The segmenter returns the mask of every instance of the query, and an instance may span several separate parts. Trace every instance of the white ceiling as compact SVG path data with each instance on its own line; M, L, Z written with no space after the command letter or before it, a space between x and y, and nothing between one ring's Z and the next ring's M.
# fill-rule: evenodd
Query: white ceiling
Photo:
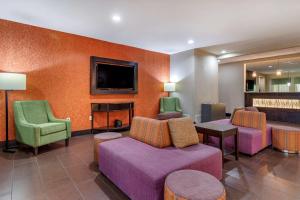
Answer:
M226 44L238 43L245 41L256 41L257 47L261 46L261 40L270 43L291 38L296 38L290 46L300 43L299 35L300 31L299 21L300 17L300 0L193 0L80 0L0 0L0 18L85 36L146 49L170 54L190 49L211 46L215 46L214 53L218 54L221 48L226 48ZM117 24L112 22L111 18L113 14L119 14L123 20ZM196 42L191 45L187 44L188 39L192 39ZM251 48L255 48L255 44L251 43ZM226 50L231 52L231 48Z

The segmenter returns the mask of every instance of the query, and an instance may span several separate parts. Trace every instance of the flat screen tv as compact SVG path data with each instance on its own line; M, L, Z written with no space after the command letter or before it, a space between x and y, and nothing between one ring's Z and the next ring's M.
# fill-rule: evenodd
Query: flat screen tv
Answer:
M135 62L126 61L110 59L106 58L102 58L91 56L91 83L90 90L91 94L132 94L137 93L138 73L138 64Z

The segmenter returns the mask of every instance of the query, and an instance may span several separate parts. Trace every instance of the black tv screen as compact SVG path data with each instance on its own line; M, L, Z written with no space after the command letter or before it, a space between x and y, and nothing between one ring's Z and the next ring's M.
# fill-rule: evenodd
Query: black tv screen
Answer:
M133 67L123 66L104 64L98 64L97 67L97 83L96 81L97 86L96 87L100 89L108 89L106 90L113 89L134 89L134 69Z
M91 94L120 94L133 93L137 93L138 64L134 62L102 58L91 56L91 86L90 88Z

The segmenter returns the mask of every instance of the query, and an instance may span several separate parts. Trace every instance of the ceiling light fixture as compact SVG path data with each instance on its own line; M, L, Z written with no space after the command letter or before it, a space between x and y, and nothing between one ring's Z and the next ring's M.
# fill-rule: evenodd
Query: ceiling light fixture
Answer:
M190 44L194 44L194 40L190 39L190 41L189 39L187 43Z
M113 15L112 18L113 21L117 23L121 21L121 17L118 15Z
M222 50L221 52L222 54L226 54L228 52L226 50Z
M281 76L282 75L282 71L281 70L277 70L276 73L277 76Z
M257 75L256 71L253 71L252 76L253 78L257 77Z
M274 67L270 65L271 66L267 66L270 68Z

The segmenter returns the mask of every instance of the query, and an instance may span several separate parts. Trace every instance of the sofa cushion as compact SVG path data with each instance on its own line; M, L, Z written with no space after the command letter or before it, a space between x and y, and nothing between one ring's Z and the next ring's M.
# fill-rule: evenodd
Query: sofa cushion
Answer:
M66 130L66 126L65 123L58 123L50 122L52 123L47 123L39 124L38 127L40 127L41 131L41 135L46 135L57 132L61 131Z
M42 101L23 101L21 103L24 115L25 118L27 122L35 124L39 124L46 123L48 122L48 118L44 102Z
M199 140L197 132L193 123L192 119L187 117L182 118L170 119L169 119L168 123L169 125L172 141L173 144L178 148L182 148L196 144L200 143L199 142Z
M102 143L98 146L99 150L99 170L103 173L115 184L133 200L163 200L163 196L164 180L168 174L174 171L182 169L192 169L206 172L221 180L222 176L222 162L221 151L216 148L201 144L195 145L181 149L170 147L159 149L133 139L131 138L125 137L115 140L113 140Z
M171 143L170 133L169 131L168 122L164 120L159 120L141 117L134 117L132 123L130 131L130 137L155 147L162 148L169 146L173 143Z

